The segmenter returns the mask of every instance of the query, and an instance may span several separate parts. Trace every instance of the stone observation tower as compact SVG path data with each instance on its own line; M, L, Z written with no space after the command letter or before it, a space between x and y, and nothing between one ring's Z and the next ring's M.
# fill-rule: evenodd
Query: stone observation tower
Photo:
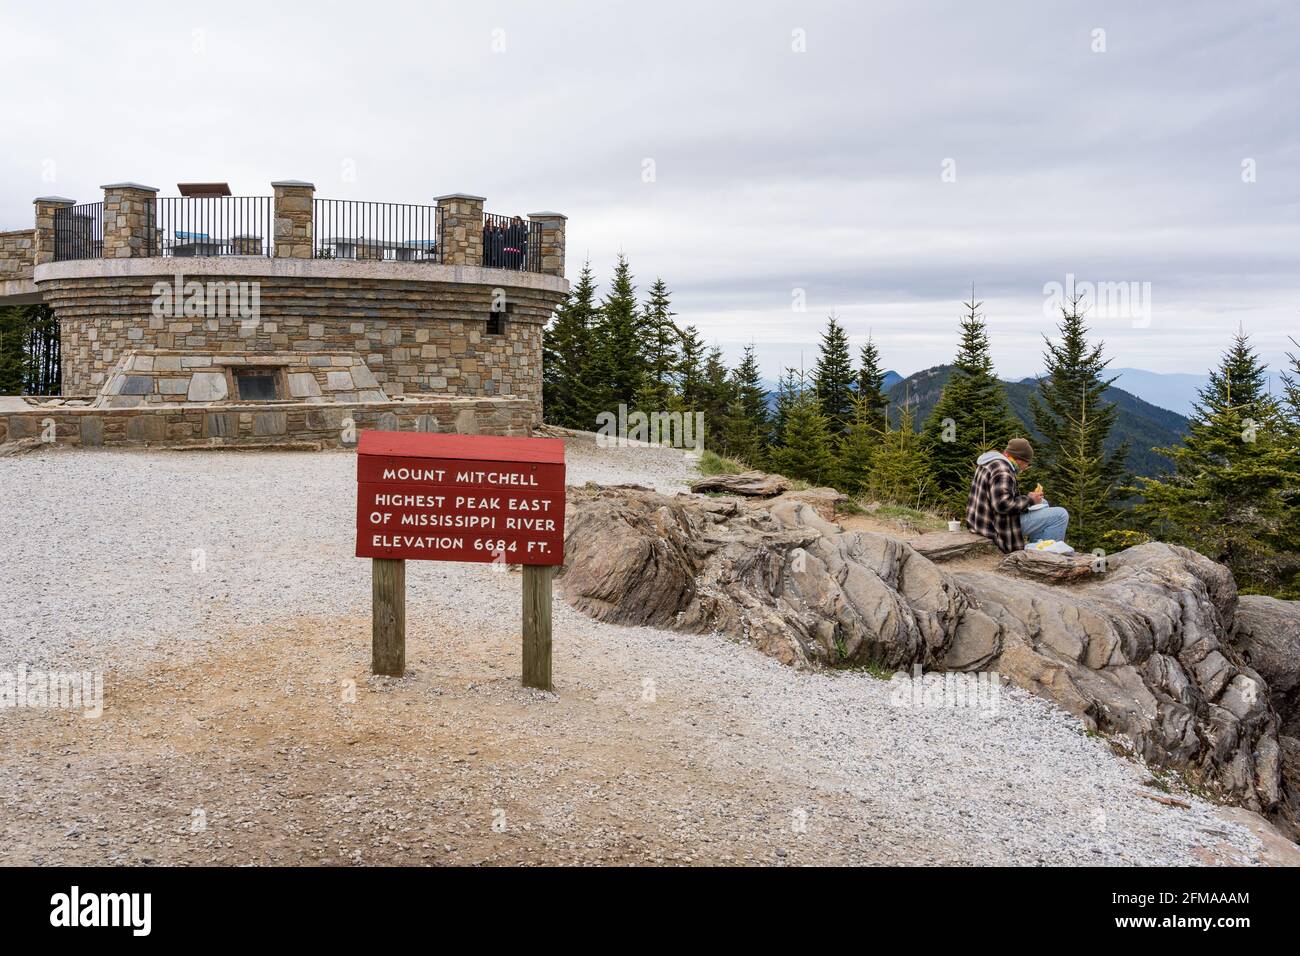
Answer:
M564 276L565 216L551 211L508 217L485 213L482 196L447 194L426 205L319 199L311 182L272 182L273 196L235 197L224 184L182 184L177 197L159 197L156 188L128 182L105 185L103 201L82 205L56 196L35 200L35 229L0 234L0 305L43 302L53 308L59 323L62 388L58 397L0 398L0 442L30 437L70 444L348 445L362 428L524 434L541 419L542 328L569 288Z

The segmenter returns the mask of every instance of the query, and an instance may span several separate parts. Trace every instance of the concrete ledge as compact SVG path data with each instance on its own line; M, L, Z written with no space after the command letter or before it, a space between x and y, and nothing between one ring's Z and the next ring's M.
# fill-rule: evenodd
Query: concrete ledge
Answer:
M273 258L262 256L222 256L189 258L155 257L109 259L87 259L43 264L34 268L34 282L74 279L192 276L212 276L345 279L351 278L408 282L453 283L524 289L567 294L570 285L565 278L546 274L503 269L423 263L385 262L362 260Z
M0 306L6 307L10 306L41 303L43 299L33 280L28 278L0 280Z

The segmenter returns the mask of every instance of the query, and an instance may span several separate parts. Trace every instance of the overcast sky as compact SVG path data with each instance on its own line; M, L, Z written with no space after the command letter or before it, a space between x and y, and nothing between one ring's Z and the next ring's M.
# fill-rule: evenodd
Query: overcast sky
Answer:
M3 0L4 126L0 228L30 227L32 198L52 193L95 202L104 183L133 179L174 194L177 181L229 181L237 195L267 195L275 178L311 179L319 197L421 202L454 190L487 195L489 212L557 210L569 215L568 275L589 255L603 283L620 249L628 255L642 290L658 275L669 283L679 317L734 356L752 340L771 378L785 365L811 364L826 314L837 313L856 344L873 333L887 366L906 373L951 359L960 304L974 284L989 319L995 362L1007 377L1039 370L1046 284L1077 280L1121 284L1131 295L1093 318L1118 366L1201 373L1242 322L1267 360L1278 363L1300 324L1300 4L1285 2L1101 2L699 3L538 2L41 4Z

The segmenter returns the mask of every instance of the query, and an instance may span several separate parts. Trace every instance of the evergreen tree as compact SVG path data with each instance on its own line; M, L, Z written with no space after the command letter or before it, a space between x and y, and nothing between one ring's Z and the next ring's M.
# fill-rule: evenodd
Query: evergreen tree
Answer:
M715 345L710 351L705 362L702 388L703 408L705 414L706 448L726 455L726 424L732 404L733 384L728 372L721 349Z
M626 257L620 253L609 291L600 306L591 352L590 383L593 407L597 411L615 412L621 403L633 409L646 377L642 331L642 318L637 306L634 285Z
M679 404L682 410L692 412L706 410L707 402L705 383L705 350L703 342L694 326L688 326L680 335L679 389L678 394Z
M835 488L850 495L864 494L869 489L874 456L884 434L877 415L877 411L868 398L858 395L853 398L853 410L848 429L841 443L836 457Z
M1300 600L1300 567L1295 566L1300 560L1296 554L1300 547L1300 354L1286 353L1290 369L1282 374L1283 389L1282 406L1285 422L1283 430L1284 460L1289 468L1282 495L1285 516L1280 549L1290 556L1291 572L1282 572L1280 585L1275 592L1276 596L1293 600ZM1292 343L1300 346L1293 338Z
M792 368L787 368L778 381L778 389L774 400L771 421L771 446L775 447L784 444L784 428L789 409L800 392L799 382L803 377Z
M559 426L588 430L595 428L595 408L591 401L588 368L590 364L594 326L598 317L595 302L596 288L591 267L588 260L580 272L578 280L543 332L543 397L545 420Z
M968 310L961 322L961 340L953 372L924 426L923 439L936 487L936 497L947 512L963 513L978 454L991 449L1001 450L1008 440L1025 430L1011 411L1003 386L994 373L983 315L978 310L983 303L975 301L973 293L971 300L963 304Z
M1134 510L1154 537L1193 548L1231 568L1242 591L1277 591L1295 578L1294 542L1285 542L1288 521L1286 498L1287 484L1294 474L1294 463L1288 457L1285 421L1277 400L1267 393L1265 367L1259 361L1244 332L1239 332L1198 399L1183 446L1160 450L1173 461L1172 473L1159 479L1140 478L1143 500Z
M838 438L846 429L852 413L853 388L855 380L847 335L833 315L828 320L827 328L822 337L819 355L813 374L816 397L833 435Z
M824 485L834 479L835 461L833 453L834 443L827 418L822 412L820 402L813 388L801 387L786 410L783 428L783 444L771 451L770 458L773 470L788 477L803 480L814 485Z
M767 392L762 388L760 371L753 346L745 346L741 362L731 374L731 401L728 408L726 422L726 444L729 454L755 467L761 464L766 452L766 442L770 427L767 405Z
M669 410L675 390L675 379L680 369L681 359L680 351L681 333L673 321L670 306L670 295L662 278L658 278L652 286L642 313L641 331L645 374L637 401L638 407L648 412Z
M897 429L891 429L887 423L879 445L873 453L868 492L874 500L915 508L924 508L932 501L934 490L934 484L922 437L916 432L912 404L908 395L899 411L900 422Z
M1099 545L1103 534L1116 526L1118 513L1113 500L1124 483L1124 464L1128 450L1127 444L1107 454L1104 447L1117 415L1117 407L1101 398L1114 379L1102 377L1110 360L1103 357L1103 343L1089 347L1080 297L1076 296L1068 308L1063 308L1059 344L1046 339L1045 376L1039 380L1039 394L1030 396L1031 411L1041 439L1036 448L1035 466L1051 503L1067 508L1070 514L1069 538L1075 546L1087 550Z
M26 352L27 324L22 307L0 307L0 395L19 395L24 393L26 378Z
M884 372L881 368L879 352L873 340L869 337L868 341L860 349L860 367L857 378L857 397L867 403L869 416L876 422L876 427L883 430L887 423L889 401L884 388Z

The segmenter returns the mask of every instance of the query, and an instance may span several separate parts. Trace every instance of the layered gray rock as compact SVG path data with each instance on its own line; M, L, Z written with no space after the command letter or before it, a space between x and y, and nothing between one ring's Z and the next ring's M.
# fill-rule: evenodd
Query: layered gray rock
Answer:
M1282 719L1281 733L1294 738L1300 738L1300 602L1281 600L1267 596L1245 595L1239 599L1231 642L1249 665L1256 669L1269 684L1272 704Z
M1231 642L1239 599L1230 572L1193 551L1153 542L1110 557L1105 568L1077 577L1071 561L1066 584L994 571L945 572L905 542L879 534L842 531L808 502L782 498L760 503L665 495L642 489L589 487L571 492L561 593L572 605L601 620L724 634L796 667L868 664L894 669L996 670L1016 684L1075 712L1088 728L1124 736L1149 763L1178 769L1194 782L1240 805L1279 816L1289 804L1283 781L1284 751L1267 681Z
M739 495L749 497L773 497L792 488L792 483L783 476L756 471L750 471L733 475L724 474L709 476L697 480L690 485L691 491L697 493L721 493Z

